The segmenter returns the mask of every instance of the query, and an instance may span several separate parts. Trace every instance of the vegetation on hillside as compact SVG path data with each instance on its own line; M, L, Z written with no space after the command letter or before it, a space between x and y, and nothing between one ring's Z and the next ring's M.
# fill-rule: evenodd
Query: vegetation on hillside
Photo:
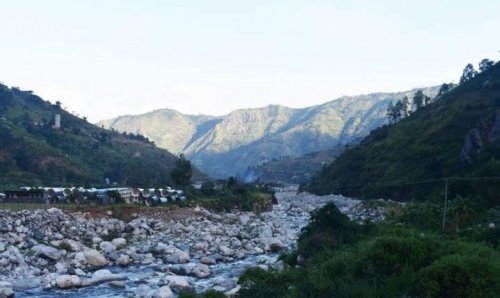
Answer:
M429 104L423 106L395 124L385 125L371 132L357 147L347 150L329 166L311 180L310 185L301 188L320 194L337 193L363 198L371 198L380 197L403 200L419 199L432 200L441 200L445 192L445 179L449 178L447 187L449 198L459 194L463 196L471 195L487 201L494 205L499 203L500 182L497 178L488 179L484 177L500 177L500 64L482 61L479 74L467 66L459 86L441 94L438 99ZM469 179L459 179L455 177L472 177Z
M89 186L103 185L107 177L110 182L132 186L139 185L143 187L166 185L172 182L170 173L178 159L166 150L156 148L154 144L142 136L106 130L90 124L83 118L76 117L63 109L60 102L53 104L40 98L30 91L25 91L0 85L0 184L4 189L22 185L70 185ZM60 115L60 128L55 126L55 115Z

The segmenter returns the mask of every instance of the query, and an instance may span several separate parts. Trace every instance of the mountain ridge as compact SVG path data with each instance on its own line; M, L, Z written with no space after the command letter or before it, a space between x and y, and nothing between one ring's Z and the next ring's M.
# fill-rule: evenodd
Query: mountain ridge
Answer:
M437 94L438 87L428 87L399 92L381 92L356 96L345 96L317 105L301 108L292 108L280 105L269 105L260 108L238 109L222 116L204 116L185 115L172 109L162 109L139 115L123 116L102 121L97 124L123 132L140 133L151 139L159 146L176 153L184 153L200 168L213 177L220 178L237 175L248 167L264 163L284 155L298 157L313 152L331 149L354 141L366 135L373 129L386 123L386 109L389 102L400 99L405 95L411 97L416 91L421 89L428 95L432 97Z

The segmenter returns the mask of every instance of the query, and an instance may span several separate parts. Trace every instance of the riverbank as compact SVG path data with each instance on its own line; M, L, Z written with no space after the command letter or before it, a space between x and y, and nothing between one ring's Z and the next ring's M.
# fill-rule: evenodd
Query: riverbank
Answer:
M127 222L113 217L111 212L100 213L98 217L82 212L65 213L58 209L23 211L0 211L0 289L8 294L10 289L18 296L78 296L82 297L109 296L169 297L186 287L194 287L198 292L213 289L230 294L238 291L237 278L247 267L258 266L264 269L271 267L282 268L282 262L275 263L278 253L294 248L299 232L309 221L309 212L331 201L352 218L363 220L369 218L378 220L384 217L381 209L365 209L360 201L332 195L320 197L308 194L295 194L294 188L276 192L277 203L271 211L258 214L251 212L214 213L204 208L182 208L182 216L144 216L138 213L136 218Z

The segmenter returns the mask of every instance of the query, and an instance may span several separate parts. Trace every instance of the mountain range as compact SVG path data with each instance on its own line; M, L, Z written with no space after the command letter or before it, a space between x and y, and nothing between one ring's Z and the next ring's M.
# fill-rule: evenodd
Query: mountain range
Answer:
M310 153L326 150L335 150L360 139L376 128L387 122L386 112L389 102L401 99L405 96L412 97L417 89L403 92L383 93L354 96L346 96L318 105L299 109L276 105L250 109L240 109L223 116L193 115L186 115L171 109L162 109L139 115L127 115L99 122L100 126L113 129L117 131L143 135L152 140L158 146L174 153L184 153L193 163L210 176L217 178L225 178L236 175L245 175L249 167L257 166L276 159L294 159ZM433 97L437 94L438 87L422 88L426 95ZM313 172L321 168L321 161Z

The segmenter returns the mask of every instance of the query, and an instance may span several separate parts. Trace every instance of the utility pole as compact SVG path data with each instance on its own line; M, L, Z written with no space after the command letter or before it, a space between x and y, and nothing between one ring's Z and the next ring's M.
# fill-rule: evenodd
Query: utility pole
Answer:
M444 201L443 219L442 222L442 231L444 231L445 227L446 218L447 208L448 190L448 178L445 178L445 184Z

